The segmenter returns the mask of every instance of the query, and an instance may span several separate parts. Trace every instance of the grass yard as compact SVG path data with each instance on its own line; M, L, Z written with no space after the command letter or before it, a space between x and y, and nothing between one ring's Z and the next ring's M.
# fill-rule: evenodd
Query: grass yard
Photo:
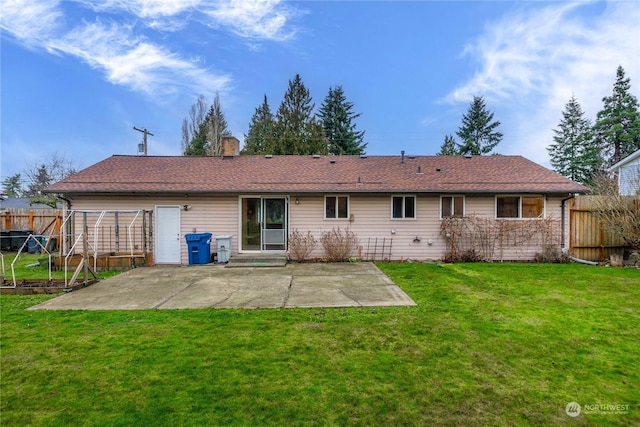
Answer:
M0 422L3 426L44 425L460 425L640 425L640 270L572 265L503 264L390 264L378 265L417 302L418 307L319 309L92 311L28 311L24 308L52 297L1 295L1 371ZM573 400L582 406L581 415L568 417L564 407ZM619 405L615 414L608 405Z
M16 261L16 252L9 253L3 253L4 273L4 277L7 282L12 282L12 274L11 265L15 259L14 269L16 280L26 279L27 280L41 280L45 282L49 279L48 260L48 254L34 254L22 253ZM64 271L59 270L57 271L52 271L52 279L57 280L62 280L65 278ZM107 278L121 273L118 271L104 271L97 274L102 278ZM72 277L75 269L73 267L67 274L68 280Z

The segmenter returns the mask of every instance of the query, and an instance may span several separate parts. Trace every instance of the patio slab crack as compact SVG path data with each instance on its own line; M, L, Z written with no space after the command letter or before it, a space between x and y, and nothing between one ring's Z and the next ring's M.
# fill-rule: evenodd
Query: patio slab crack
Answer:
M179 289L167 296L157 304L156 305L151 307L153 309L158 309L163 305L179 294L195 284L198 281L191 281L185 286Z
M288 287L287 287L283 302L281 306L281 308L286 308L287 305L289 300L290 294L291 289L293 284L293 276L290 276L290 279Z

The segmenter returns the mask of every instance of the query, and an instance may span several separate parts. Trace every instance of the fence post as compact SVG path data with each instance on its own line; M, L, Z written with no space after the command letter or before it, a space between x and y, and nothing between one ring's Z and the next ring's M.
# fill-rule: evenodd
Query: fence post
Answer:
M145 263L146 261L147 247L147 225L146 212L147 211L143 210L142 221L142 244L143 254L145 258Z
M11 219L12 217L9 211L7 211L4 213L5 219L5 228L6 230L10 230L12 225Z
M89 264L88 255L88 231L87 216L87 212L83 212L83 258L84 264L83 268L84 278L84 283L86 284L88 277Z
M120 251L119 236L119 230L118 215L118 211L114 212L114 221L115 241L115 251L118 255Z

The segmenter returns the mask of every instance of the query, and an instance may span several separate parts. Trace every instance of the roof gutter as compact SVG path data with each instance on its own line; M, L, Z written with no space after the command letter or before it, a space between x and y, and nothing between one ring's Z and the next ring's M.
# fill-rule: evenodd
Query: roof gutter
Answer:
M68 198L64 197L62 194L58 194L52 193L54 196L66 202L66 207L68 211L70 211L72 206L72 201Z

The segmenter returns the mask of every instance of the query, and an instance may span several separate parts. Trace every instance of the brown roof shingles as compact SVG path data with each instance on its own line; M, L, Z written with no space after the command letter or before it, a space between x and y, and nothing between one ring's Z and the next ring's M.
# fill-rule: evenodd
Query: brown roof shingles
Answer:
M115 155L81 171L49 187L46 191L54 193L170 193L315 192L396 192L437 193L444 192L507 193L511 192L534 193L574 193L587 191L585 187L520 156L405 156L403 165L400 156L322 156L315 158L311 156L238 156L233 158L166 156L125 156Z

